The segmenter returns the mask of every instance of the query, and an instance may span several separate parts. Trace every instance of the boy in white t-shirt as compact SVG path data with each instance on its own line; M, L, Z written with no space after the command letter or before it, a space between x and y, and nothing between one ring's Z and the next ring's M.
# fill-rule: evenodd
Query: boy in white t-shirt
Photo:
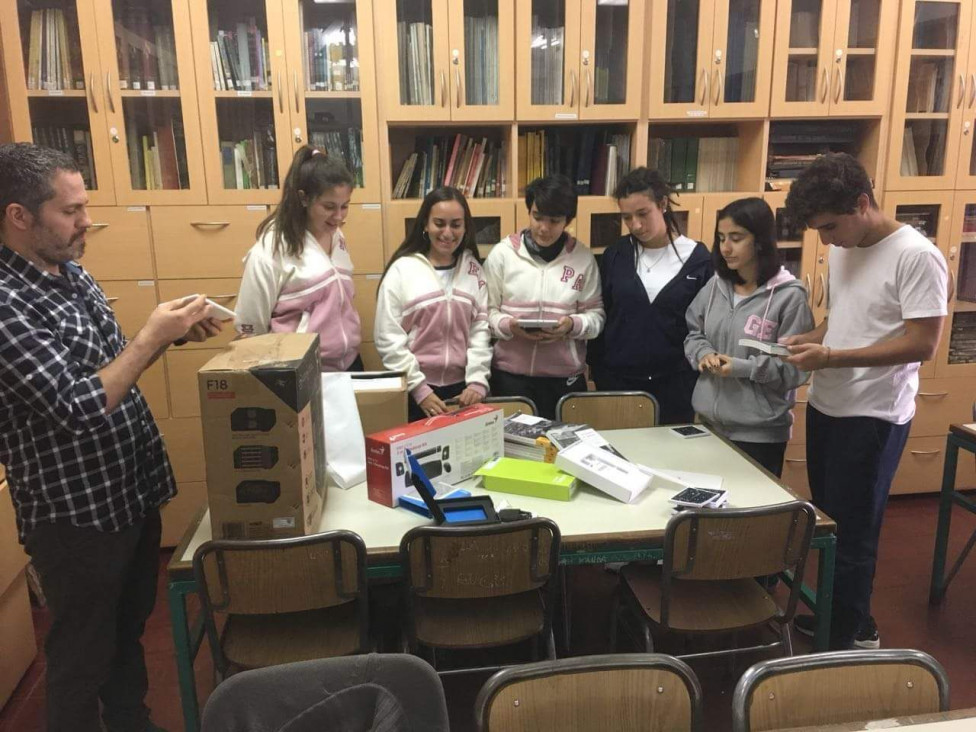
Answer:
M814 372L807 409L807 469L814 504L838 522L838 538L830 644L831 650L879 647L879 635L869 609L881 524L888 493L914 416L919 364L935 355L947 309L947 268L942 254L927 238L878 210L869 176L857 160L846 154L828 154L817 159L793 184L786 202L787 215L796 223L818 230L822 241L837 248L830 252L828 315L813 331L784 339L793 354L785 360L803 370ZM797 631L812 635L813 617L797 616Z

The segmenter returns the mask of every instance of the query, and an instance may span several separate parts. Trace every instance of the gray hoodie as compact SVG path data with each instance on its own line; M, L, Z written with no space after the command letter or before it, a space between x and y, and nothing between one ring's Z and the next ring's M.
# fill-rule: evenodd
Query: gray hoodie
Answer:
M723 377L703 372L698 379L692 401L695 411L718 432L733 440L767 443L789 441L793 419L791 409L795 402L795 389L807 381L809 375L775 357L738 345L740 337L772 342L786 336L808 332L814 324L805 289L785 268L734 307L732 284L716 275L698 293L686 312L689 333L683 345L687 359L696 371L702 358L712 352L732 356L731 377Z

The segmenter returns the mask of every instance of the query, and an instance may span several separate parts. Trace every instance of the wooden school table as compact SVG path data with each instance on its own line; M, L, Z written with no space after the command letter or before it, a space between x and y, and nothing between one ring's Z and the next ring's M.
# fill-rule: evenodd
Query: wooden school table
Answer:
M555 520L562 534L560 563L566 566L661 559L664 529L671 515L670 491L648 491L633 504L625 504L584 485L571 502L565 502L496 493L496 502L504 499L516 507ZM731 507L750 507L787 502L797 497L725 440L713 435L685 440L664 427L651 428L603 431L604 437L628 459L653 467L723 475ZM390 508L368 501L365 483L346 491L330 486L319 530L326 531L342 528L357 532L367 545L368 575L373 578L399 577L399 542L407 530L430 521L410 511ZM212 537L209 515L203 508L188 528L168 566L168 594L180 684L181 700L187 732L199 730L199 710L192 663L204 638L202 618L196 618L192 628L188 621L186 598L198 590L192 571L192 557L197 548ZM816 594L804 587L802 601L817 612L816 649L827 650L836 542L836 523L819 512L813 547L820 551Z
M976 708L971 708L937 713L881 720L877 720L813 727L789 728L789 732L859 732L865 730L880 730L910 728L911 732L925 732L929 730L933 732L972 732L976 727Z
M942 486L940 494L940 505L930 589L930 604L940 603L949 584L976 543L976 532L975 530L947 576L945 574L945 567L952 509L954 503L976 515L976 503L955 489L958 456L960 448L976 454L976 429L971 425L952 424L948 435Z

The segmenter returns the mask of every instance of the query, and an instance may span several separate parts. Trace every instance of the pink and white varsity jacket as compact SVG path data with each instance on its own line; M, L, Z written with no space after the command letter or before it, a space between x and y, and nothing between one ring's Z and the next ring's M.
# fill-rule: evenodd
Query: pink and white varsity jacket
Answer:
M522 243L522 233L510 235L493 247L485 263L488 286L489 320L492 335L498 339L494 347L494 366L503 371L527 376L572 377L583 372L586 361L586 341L599 336L605 321L598 265L589 248L570 236L561 253L551 263L542 263L534 259ZM512 337L511 322L518 318L553 319L569 316L573 321L573 327L566 339L550 343L535 342Z
M379 288L374 335L375 345L386 369L405 372L411 396L419 403L433 392L430 385L443 386L462 382L486 395L492 354L487 317L487 285L482 267L470 253L465 251L454 269L452 283L445 288L441 278L425 256L416 254L399 258L388 269Z
M244 258L245 268L236 307L235 327L242 335L256 335L271 332L314 332L319 334L322 371L345 371L357 357L361 341L360 320L353 303L354 287L352 277L353 267L343 235L337 230L334 236L331 256L325 252L312 234L306 231L304 250L300 258L273 252L273 228L267 231Z

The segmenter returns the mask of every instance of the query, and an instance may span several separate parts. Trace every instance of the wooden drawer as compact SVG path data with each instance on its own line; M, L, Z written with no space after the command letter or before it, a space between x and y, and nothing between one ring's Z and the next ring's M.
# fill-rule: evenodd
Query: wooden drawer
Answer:
M206 474L203 443L202 424L200 419L166 419L157 423L164 440L177 483L201 482L206 480Z
M782 481L795 493L803 498L807 499L811 497L807 472L806 450L805 445L791 445L787 446L784 463Z
M2 708L13 693L37 654L37 649L25 570L21 571L7 589L0 596L0 658L4 659L0 667L0 708Z
M892 485L891 494L933 493L941 490L945 454L946 436L935 436L931 437L909 437ZM957 467L956 487L976 486L976 464L971 453L960 451Z
M161 280L158 284L160 301L165 302L182 298L194 294L205 294L217 303L234 310L240 288L240 278L227 278L225 279L207 279ZM178 348L182 350L214 349L224 347L237 336L232 321L224 322L221 334L202 343L189 342Z
M28 556L19 542L15 511L8 486L6 482L0 482L0 594L4 593L27 564L29 560Z
M152 279L135 281L111 281L100 283L107 299L126 337L130 339L143 327L158 303L155 283Z
M200 417L200 407L197 374L200 368L220 351L213 349L182 350L177 348L169 350L165 356L167 368L171 411L171 417L178 418Z
M156 420L164 419L170 417L166 375L163 359L159 359L148 369L142 375L137 383Z
M380 204L350 205L342 230L356 272L361 274L382 273L385 262L383 246L383 218Z
M380 357L375 347L374 343L370 341L361 343L360 352L364 365L365 371L381 371L385 370Z
M374 341L374 327L378 288L380 283L380 275L373 274L369 275L354 275L355 290L354 305L360 316L362 341Z
M789 442L790 445L801 445L805 444L806 434L806 414L808 385L804 385L797 389L796 398L796 403L793 409L794 421L792 433Z
M267 215L267 206L254 205L250 206L190 206L154 207L150 213L157 275L161 279L202 278L240 278L243 272L243 258L254 244L256 228Z
M87 210L93 223L86 237L86 247L82 262L85 268L100 282L112 280L151 280L155 278L150 243L149 215L145 206L127 207L92 207Z
M162 531L161 546L166 547L174 547L179 544L190 522L200 508L206 504L207 500L206 482L200 482L178 483L178 492L175 498L161 507Z
M973 402L976 397L976 381L969 379L947 378L922 379L916 399L916 413L912 423L910 437L946 436L950 423L964 423L972 421L972 410Z

